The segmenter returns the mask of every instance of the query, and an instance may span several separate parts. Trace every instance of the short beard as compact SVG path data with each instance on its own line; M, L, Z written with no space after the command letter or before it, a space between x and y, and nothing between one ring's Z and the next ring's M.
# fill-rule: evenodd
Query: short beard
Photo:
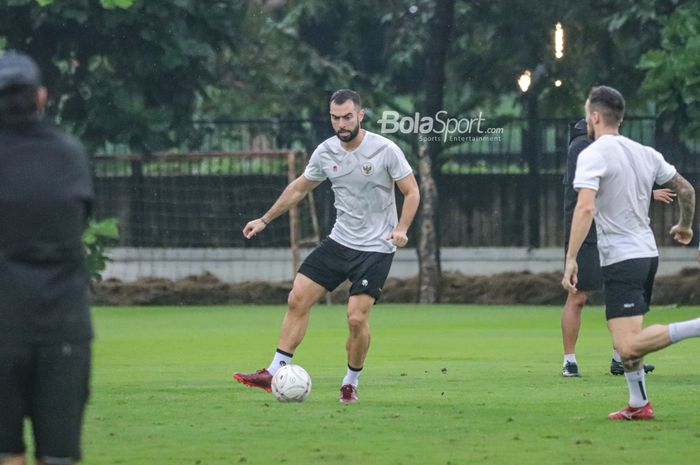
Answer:
M346 136L342 136L340 135L340 131L336 131L337 136L341 141L346 143L350 142L356 138L359 133L360 128L359 123L356 128L350 131L350 134Z

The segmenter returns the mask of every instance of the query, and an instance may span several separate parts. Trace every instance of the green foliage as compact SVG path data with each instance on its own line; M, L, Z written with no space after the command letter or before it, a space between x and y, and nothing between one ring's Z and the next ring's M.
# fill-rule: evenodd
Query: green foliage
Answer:
M117 8L126 9L133 5L135 0L100 0L101 5L106 9L113 9Z
M42 68L46 83L53 98L50 110L60 124L80 136L93 151L106 143L127 145L138 151L147 152L168 148L189 132L195 104L206 86L220 80L210 67L210 62L217 51L227 47L234 48L239 41L240 24L250 3L241 0L222 2L199 2L191 0L104 0L100 2L83 0L59 1L37 3L29 0L0 0L0 30L7 41L7 47L26 51L36 58Z
M639 63L639 67L647 72L642 89L655 99L659 113L674 113L682 119L681 123L686 129L681 133L689 138L700 137L700 10L694 5L676 9L673 14L664 20L661 35L661 47L645 52Z
M99 221L90 220L87 227L82 236L82 241L87 251L86 261L88 269L93 280L97 281L101 281L101 272L105 269L106 265L110 260L106 254L105 249L119 239L118 222L117 218L110 218Z
M271 13L249 14L243 24L248 39L235 51L227 51L218 58L219 74L227 80L208 89L209 99L200 108L203 116L228 117L234 114L286 117L324 115L328 94L341 86L361 89L370 118L376 120L383 109L391 109L410 114L421 106L429 29L435 8L436 0L359 1L352 4L314 0L289 3ZM647 102L635 97L644 73L635 68L640 55L658 42L659 21L677 1L673 0L635 2L631 0L587 1L570 4L553 0L533 4L516 0L497 0L485 3L455 2L455 17L446 64L445 109L453 114L468 114L483 110L491 117L520 114L516 77L526 69L543 68L544 74L531 91L539 93L542 115L566 117L581 113L583 97L592 85L604 82L618 88L628 96L632 112L646 114ZM563 23L567 34L565 56L559 62L553 58L552 33L557 20ZM564 84L560 89L553 86L554 79L562 79ZM240 64L235 70L230 67L232 60Z
M276 117L284 119L308 118L326 114L326 105L331 92L340 87L352 87L359 72L335 48L336 43L329 37L325 37L326 48L319 50L317 40L324 38L307 23L323 22L324 28L342 19L324 16L329 11L337 8L329 8L324 1L297 2L281 11L270 13L250 11L243 24L241 34L245 38L235 49L230 47L223 50L216 56L215 74L219 76L219 82L207 87L207 98L202 102L198 116L204 118L219 119L235 117L244 118Z
M51 110L59 123L81 136L93 150L107 145L147 152L200 143L202 137L191 130L191 119L324 119L329 94L340 86L360 89L368 111L367 120L376 121L384 108L411 114L419 108L423 99L427 46L437 0L358 0L352 3L326 0L197 2L193 0L0 0L0 47L24 49L36 57L42 67L53 99ZM455 16L446 63L445 110L454 115L470 115L482 110L490 118L521 115L522 99L515 80L523 70L545 70L530 92L538 95L541 115L565 117L581 113L582 99L592 85L604 83L619 88L628 98L629 113L645 114L658 93L660 109L667 112L688 112L681 120L699 121L694 115L697 34L691 33L698 10L692 0L584 0L580 2L495 0L488 2L455 2ZM555 22L561 21L567 33L564 59L553 60L552 35ZM311 145L328 134L328 124L314 123ZM646 93L637 92L647 73ZM565 85L555 89L553 79L562 79Z

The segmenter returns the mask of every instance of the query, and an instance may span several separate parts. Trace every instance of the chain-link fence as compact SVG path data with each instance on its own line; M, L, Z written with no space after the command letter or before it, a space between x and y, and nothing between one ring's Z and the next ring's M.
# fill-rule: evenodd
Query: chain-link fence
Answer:
M93 158L98 202L96 210L97 217L117 216L120 220L122 233L121 245L131 247L250 247L251 243L242 240L240 230L246 221L263 213L286 185L286 165L278 160L238 156L237 151L268 151L278 149L296 149L310 154L317 144L333 134L327 120L258 120L244 121L196 122L196 130L176 151L190 155L142 155L100 154ZM562 174L565 170L569 119L543 119L532 121L521 119L490 121L490 128L501 128L480 138L478 131L451 138L440 135L445 147L438 164L439 207L439 235L442 247L518 246L539 247L560 246L563 240ZM665 147L660 147L668 159L694 184L700 171L698 144L670 140L662 134ZM626 118L621 132L645 144L656 145L660 135L653 118ZM316 192L315 200L322 233L329 231L335 217L330 187L325 183ZM677 215L675 207L653 205L651 213L652 221L660 246L671 243L665 231ZM387 134L402 147L415 169L417 148L421 141L420 134ZM261 246L288 246L285 232L280 231L276 244L256 243ZM367 118L364 127L380 132L377 123Z

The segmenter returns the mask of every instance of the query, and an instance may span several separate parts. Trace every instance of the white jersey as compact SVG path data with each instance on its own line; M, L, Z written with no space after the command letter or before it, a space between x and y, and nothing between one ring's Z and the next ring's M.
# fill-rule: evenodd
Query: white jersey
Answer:
M597 191L595 220L598 237L598 243L601 265L605 266L633 258L657 257L658 253L648 214L654 182L660 185L669 181L676 173L675 167L666 162L661 154L652 148L638 143L620 135L603 135L583 151L579 156L573 185L575 189L587 188Z
M328 178L332 185L337 213L336 221L329 237L339 243L354 250L388 253L395 251L396 247L386 237L396 228L398 221L394 190L395 182L400 180L411 174L412 170L400 148L393 142L380 135L366 131L364 137L357 149L350 152L344 151L338 138L334 136L321 143L313 153L303 175L310 181L320 182Z

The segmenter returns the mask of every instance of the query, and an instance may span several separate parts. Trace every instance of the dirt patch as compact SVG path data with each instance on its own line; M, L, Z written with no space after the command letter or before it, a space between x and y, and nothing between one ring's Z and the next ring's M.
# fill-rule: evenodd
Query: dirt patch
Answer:
M176 281L160 278L145 278L132 282L124 282L114 279L110 279L93 286L93 300L96 305L231 305L256 303L263 304L286 304L287 295L291 289L291 282L276 283L258 282L231 284L223 282L210 273L197 276L190 276Z
M652 304L672 305L670 304L696 305L700 305L700 269L696 268L686 268L676 275L659 277L656 279L652 299Z
M252 282L236 284L224 283L211 274L185 277L175 281L159 278L145 278L132 282L123 282L111 279L95 285L93 289L93 300L96 305L207 305L272 304L285 304L292 282L271 283L267 282ZM567 296L560 286L561 273L522 273L505 273L489 276L466 276L459 273L444 273L441 293L441 303L562 305ZM686 269L676 275L657 278L652 301L656 305L700 305L700 269ZM416 277L407 279L390 278L385 285L382 302L401 303L414 303L417 298L418 281ZM331 294L330 300L333 304L347 301L347 283ZM593 302L601 302L601 295L596 295Z

